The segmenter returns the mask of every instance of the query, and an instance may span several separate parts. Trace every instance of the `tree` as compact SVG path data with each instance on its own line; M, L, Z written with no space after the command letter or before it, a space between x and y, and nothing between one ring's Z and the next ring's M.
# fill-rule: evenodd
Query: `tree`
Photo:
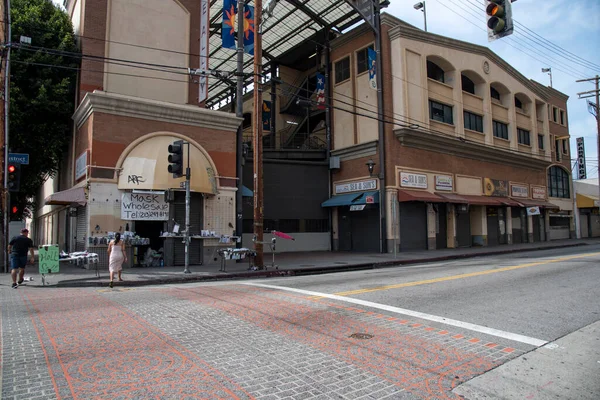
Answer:
M72 117L74 105L77 71L79 65L78 48L74 38L73 27L67 14L49 0L13 0L11 5L12 33L10 104L9 123L9 143L11 152L26 153L30 154L30 163L22 167L20 192L10 194L22 211L27 206L34 206L33 201L40 187L48 178L56 175L67 151L72 133ZM19 45L21 35L31 37L31 45Z

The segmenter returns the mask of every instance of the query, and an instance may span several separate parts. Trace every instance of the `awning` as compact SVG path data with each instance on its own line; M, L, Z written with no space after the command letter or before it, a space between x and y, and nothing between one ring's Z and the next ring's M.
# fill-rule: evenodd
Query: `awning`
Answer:
M594 208L598 207L598 196L578 194L580 193L576 194L576 199L577 207L580 208Z
M251 190L247 187L243 185L242 188L242 197L253 197L253 191Z
M352 194L337 195L332 197L321 204L322 207L334 207L354 204L353 201L357 199L363 195L363 193L350 193Z
M369 192L365 192L361 194L361 196L353 201L352 204L360 205L365 204L378 204L379 202L379 192L377 191L373 191ZM372 197L372 201L367 202L367 197Z
M401 202L419 201L424 202L446 202L446 200L432 193L424 191L410 190L398 190L398 201Z
M538 200L520 199L516 199L512 198L519 203L524 207L535 207L537 206L550 209L560 209L560 207L554 204L547 202L543 200Z
M44 201L45 205L85 205L87 201L84 187L76 187L58 192L46 197Z
M512 199L504 197L495 197L496 200L500 202L504 205L509 206L520 207L521 205L520 203Z
M128 152L121 166L122 170L119 175L118 188L122 190L164 190L182 188L185 181L185 177L175 179L168 171L168 146L181 138L165 134L151 137L140 142ZM190 144L189 155L191 172L190 189L193 192L217 194L216 176L217 172L212 165L210 157L207 152L202 149ZM187 166L188 148L184 146L184 170Z
M483 205L500 206L505 205L495 198L485 196L465 195L461 195L446 193L442 193L436 192L436 194L447 200L447 201L451 203L462 204Z

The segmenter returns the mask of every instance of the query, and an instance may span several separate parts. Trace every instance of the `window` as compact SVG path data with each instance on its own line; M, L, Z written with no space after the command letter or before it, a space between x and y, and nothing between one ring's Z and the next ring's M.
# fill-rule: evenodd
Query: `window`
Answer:
M555 140L555 151L556 161L560 161L561 157L560 156L560 151L559 140Z
M567 145L568 141L566 140L562 140L562 150L563 154L568 154L568 147Z
M369 69L368 60L368 49L374 49L373 46L368 46L368 47L358 51L356 54L357 58L357 74L359 74L368 70Z
M565 125L566 125L565 116L565 112L566 111L560 110L560 124Z
M335 63L335 82L336 84L344 81L350 78L350 59L351 58L347 57L343 59L342 60Z
M569 180L569 176L567 172L563 169L557 166L554 166L549 168L548 176L549 197L565 198L569 198L570 194L569 187L570 187Z
M429 100L430 118L433 120L450 124L454 124L453 123L452 107L435 101Z
M554 122L558 122L558 115L557 117L558 109L555 107L552 108L553 112L553 120Z
M427 77L434 80L444 83L445 82L444 75L444 70L442 69L436 64L430 61L427 61Z
M463 112L464 118L464 128L467 129L480 132L483 132L483 120L482 116L468 112L469 111L465 111Z
M508 140L508 125L501 122L495 121L493 121L493 133L494 137L498 137L499 138Z
M462 90L469 93L474 94L475 94L475 83L465 75L461 74L461 78Z
M541 150L545 149L544 148L544 135L542 134L538 134L538 148Z
M530 132L526 130L518 128L517 129L518 139L518 143L521 144L530 146L531 145L530 140Z
M491 87L490 88L490 94L492 99L495 99L499 101L501 100L500 95L500 94L495 88Z
M515 107L519 109L523 110L523 106L521 101L516 97L515 96L514 101Z

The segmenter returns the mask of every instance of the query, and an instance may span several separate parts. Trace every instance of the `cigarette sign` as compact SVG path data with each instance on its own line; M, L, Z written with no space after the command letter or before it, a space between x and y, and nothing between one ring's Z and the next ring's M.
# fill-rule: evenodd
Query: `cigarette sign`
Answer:
M578 179L586 179L587 176L586 171L585 150L584 143L584 139L585 138L581 137L576 139L577 147L577 151L578 175Z

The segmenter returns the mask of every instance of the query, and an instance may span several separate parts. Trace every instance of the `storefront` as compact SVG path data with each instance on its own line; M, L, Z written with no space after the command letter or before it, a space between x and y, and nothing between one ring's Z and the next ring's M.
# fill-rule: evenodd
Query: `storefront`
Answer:
M340 251L365 252L380 252L379 195L376 178L367 180L339 183L334 184L334 191L335 195L321 204L322 207L333 207L334 225L334 249Z

